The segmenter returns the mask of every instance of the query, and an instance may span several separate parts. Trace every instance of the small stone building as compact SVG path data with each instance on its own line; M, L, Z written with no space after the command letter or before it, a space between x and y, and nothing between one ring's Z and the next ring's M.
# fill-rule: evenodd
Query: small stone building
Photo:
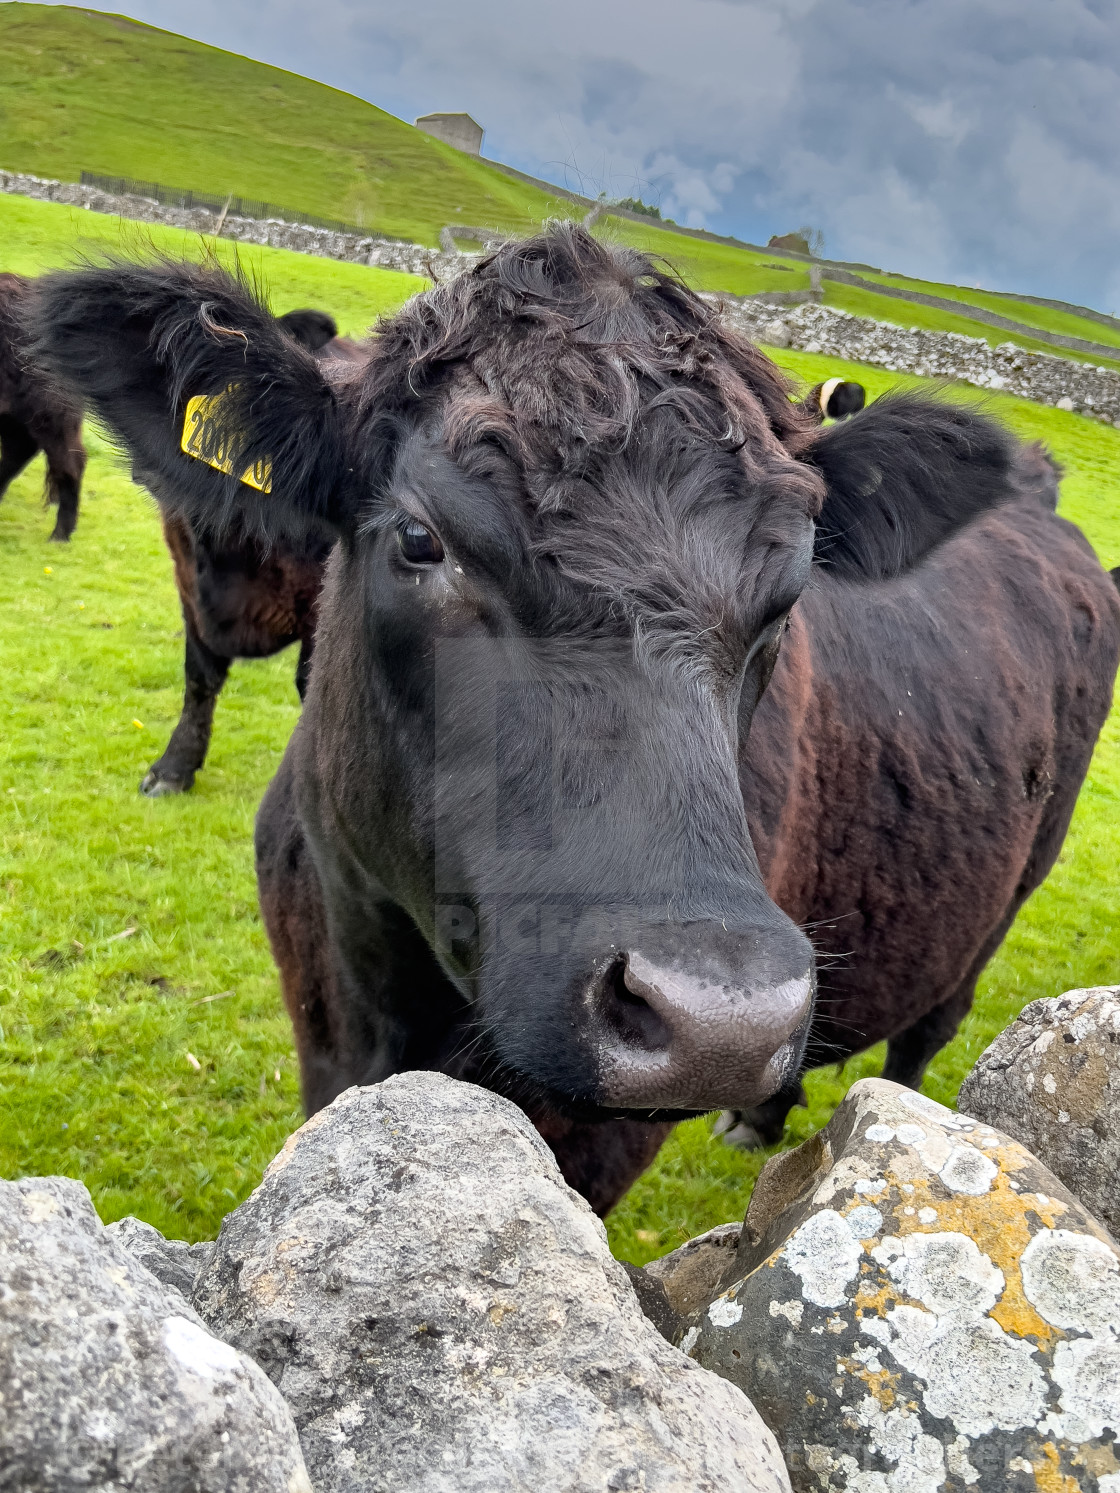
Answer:
M415 126L422 131L462 151L476 156L480 154L484 130L468 113L432 113L415 119Z

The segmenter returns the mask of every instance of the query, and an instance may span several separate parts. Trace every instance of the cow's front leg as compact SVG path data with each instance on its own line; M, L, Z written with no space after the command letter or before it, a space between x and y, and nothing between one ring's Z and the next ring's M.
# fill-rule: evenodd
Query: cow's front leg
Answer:
M69 540L77 525L82 480L87 456L77 430L43 442L48 465L47 480L47 503L57 505L56 523L50 539L57 542L65 542Z
M214 653L201 641L184 610L185 636L185 691L181 717L162 756L153 764L141 782L140 790L149 797L185 792L193 786L195 774L205 760L210 737L215 704L228 673L229 660Z
M766 1102L745 1110L726 1110L721 1113L713 1131L727 1143L742 1150L753 1150L768 1147L781 1141L787 1117L793 1107L807 1104L807 1096L799 1078L795 1078L784 1086Z

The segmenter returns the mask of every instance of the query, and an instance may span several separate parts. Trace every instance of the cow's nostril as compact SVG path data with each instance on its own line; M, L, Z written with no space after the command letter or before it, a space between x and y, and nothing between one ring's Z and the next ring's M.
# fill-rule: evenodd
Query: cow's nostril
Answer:
M670 1046L670 1031L663 1019L650 1005L643 994L639 983L631 973L627 957L619 954L602 974L598 983L598 994L601 1013L608 1026L626 1045L652 1051L664 1050Z

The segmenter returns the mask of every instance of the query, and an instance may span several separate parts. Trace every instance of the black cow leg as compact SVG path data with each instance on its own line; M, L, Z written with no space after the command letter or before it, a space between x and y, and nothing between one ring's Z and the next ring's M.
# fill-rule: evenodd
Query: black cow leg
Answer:
M185 690L182 714L164 753L151 767L140 785L140 791L150 797L185 792L192 787L196 771L202 766L208 749L215 703L228 674L229 660L213 653L196 635L188 622L186 626L185 670Z
M57 501L57 513L55 526L50 536L51 540L57 542L68 542L77 524L80 490L80 482L69 474L52 474L50 478L52 493L52 501Z
M927 1013L906 1030L888 1041L886 1060L881 1077L913 1089L919 1089L928 1065L937 1054L955 1035L962 1020L972 1006L975 987L975 976L962 984L946 1002Z
M24 469L40 448L38 443L22 423L9 416L0 416L0 498L4 494L13 479Z
M782 1138L787 1117L793 1107L807 1104L807 1097L801 1079L795 1078L762 1104L746 1110L724 1110L717 1121L714 1133L721 1136L725 1143L744 1150L761 1149L778 1143Z

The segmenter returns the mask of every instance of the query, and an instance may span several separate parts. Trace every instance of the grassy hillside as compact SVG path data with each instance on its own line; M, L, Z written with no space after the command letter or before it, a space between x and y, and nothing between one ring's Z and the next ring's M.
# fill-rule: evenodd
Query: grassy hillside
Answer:
M207 191L257 197L435 245L441 225L456 221L524 232L558 210L561 201L439 142L361 99L291 73L121 17L67 7L14 3L0 3L0 167L76 181L83 169L139 177Z
M5 692L5 729L0 735L0 1176L59 1173L85 1180L105 1219L133 1211L176 1237L212 1237L222 1216L257 1184L262 1169L301 1117L291 1036L257 910L251 839L253 814L296 720L295 655L235 665L218 707L212 751L191 795L148 801L135 788L178 719L183 642L176 593L153 505L95 431L86 430L91 454L79 529L70 547L49 546L37 461L0 505L0 670ZM1061 860L983 976L976 1011L929 1071L925 1091L948 1102L977 1054L1027 1001L1080 985L1115 982L1120 972L1120 911L1114 889L1120 854L1120 709L1105 730ZM709 1120L679 1126L657 1162L608 1220L612 1246L623 1257L644 1261L717 1222L741 1217L763 1157L741 1155L711 1137ZM1061 510L1083 527L1108 565L1120 564L1120 430L999 395L984 404L1025 437L1045 439L1066 468ZM91 213L0 196L0 268L30 272L116 247L199 253L199 238L171 230L143 231ZM276 311L307 303L331 309L347 331L360 332L422 283L407 277L269 250L242 251L242 257L269 288ZM883 1053L876 1051L809 1077L810 1108L791 1115L787 1145L820 1126L853 1079L878 1069ZM839 372L859 377L874 395L905 379L811 355L781 352L778 360L805 384Z
M441 144L367 102L297 75L115 15L6 0L0 4L0 166L76 181L83 169L148 179L219 194L234 192L434 245L441 227L454 222L528 232L548 217L579 214L581 207ZM963 332L995 344L1009 339L1034 350L1054 350L1030 334L1031 327L1116 345L1120 367L1120 332L1068 311L1033 306L1002 295L873 274L872 279L957 300L960 311L933 310L854 287L826 284L825 304L896 323ZM740 294L808 288L807 265L771 251L734 247L658 225L609 216L597 231L671 257L696 287ZM1013 335L969 318L968 305L982 306L1023 322L1025 330Z

